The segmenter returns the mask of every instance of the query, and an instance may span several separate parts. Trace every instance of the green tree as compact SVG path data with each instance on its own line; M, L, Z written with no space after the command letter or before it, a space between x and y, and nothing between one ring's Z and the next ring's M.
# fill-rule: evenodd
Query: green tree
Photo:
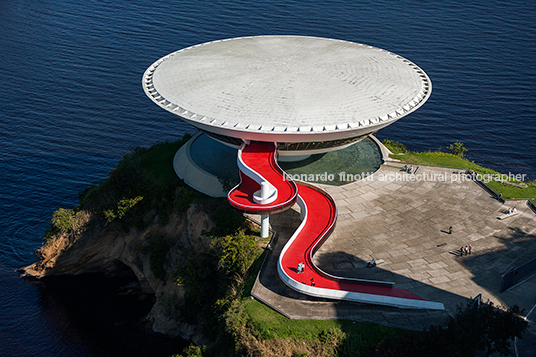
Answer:
M373 355L385 357L390 356L410 356L414 357L421 356L450 357L454 356L465 357L475 356L480 351L489 356L494 353L504 356L512 354L511 343L516 337L521 338L528 325L527 321L521 317L522 312L517 305L507 309L497 309L491 301L474 308L469 309L459 306L455 315L448 318L445 327L432 325L429 330L421 333L412 333L386 338L376 347Z
M521 317L522 312L517 305L505 310L494 307L492 301L471 309L463 309L459 306L455 316L450 318L447 323L447 330L452 338L458 337L458 344L463 345L462 339L466 341L466 350L474 351L479 350L485 351L487 357L496 352L504 356L513 353L510 349L511 345L515 338L521 338L528 325L527 321Z
M455 143L449 145L448 149L455 155L461 158L463 158L465 154L468 150L465 148L463 143L461 142L456 141Z
M197 346L191 345L183 349L183 351L182 354L178 355L174 355L171 357L203 357L203 349Z
M233 235L239 230L246 228L246 220L240 211L234 209L230 209L229 204L225 201L221 201L218 206L211 215L211 218L215 224L213 228L209 233L213 236L220 236Z
M51 222L54 228L58 232L68 232L73 230L74 218L75 213L73 209L68 209L60 208L53 213L53 217L51 218Z
M47 229L44 237L45 241L45 244L52 242L59 234L64 233L68 233L76 231L76 225L75 212L73 209L69 209L59 208L54 212L52 217L50 221L51 223Z
M230 277L243 275L251 264L254 257L253 253L256 247L256 243L253 237L245 234L241 229L234 235L230 235L219 238L216 243L221 253L218 264L218 268L222 269Z
M217 264L218 258L213 252L204 252L200 253L192 253L183 265L177 269L175 276L177 284L184 286L185 292L186 307L183 313L188 322L194 322L198 313L210 315L212 307L215 302L222 293L224 283L218 274Z

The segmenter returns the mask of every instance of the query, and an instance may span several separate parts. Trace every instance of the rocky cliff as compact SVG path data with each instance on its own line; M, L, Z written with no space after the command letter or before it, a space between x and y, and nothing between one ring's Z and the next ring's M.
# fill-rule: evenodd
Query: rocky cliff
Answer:
M192 204L185 213L172 213L165 224L157 220L143 230L133 229L126 231L118 224L114 223L101 227L94 223L89 213L77 212L77 229L70 233L63 233L46 243L35 252L40 260L20 269L21 275L30 280L38 280L44 277L64 275L78 275L86 273L103 273L108 276L119 276L133 273L139 281L143 292L154 294L156 302L145 320L153 331L171 336L179 336L200 345L208 343L197 326L188 324L181 320L178 310L184 300L184 289L176 283L173 275L190 253L203 251L210 248L210 238L202 233L210 230L213 224L210 218L211 207L210 203L198 203ZM162 274L155 275L155 260L150 257L155 254L155 248L160 241L165 241L165 250L157 252L164 255Z

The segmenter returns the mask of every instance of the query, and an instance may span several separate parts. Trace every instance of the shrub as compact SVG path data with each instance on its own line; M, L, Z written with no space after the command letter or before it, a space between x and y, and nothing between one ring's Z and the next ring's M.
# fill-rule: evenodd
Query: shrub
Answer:
M58 232L68 232L73 230L74 218L75 213L73 209L68 209L60 208L54 212L52 217L51 222L54 228Z
M337 350L338 352L338 356L343 357L352 357L356 356L356 351L363 351L366 347L365 341L363 339L360 334L344 334L342 340L338 346Z
M216 240L215 244L220 252L220 257L218 263L218 268L222 269L228 277L243 276L243 275L254 260L255 256L254 252L257 246L253 236L245 235L243 231L239 231L234 235L230 235L222 237Z
M454 143L449 145L448 149L455 155L461 158L463 158L465 154L466 151L469 151L463 146L464 144L462 143L457 141Z
M385 139L381 142L394 154L404 153L408 152L408 151L405 145L399 142L394 141L386 139Z
M508 355L512 353L510 349L515 337L521 338L529 323L521 317L522 312L517 305L505 310L495 308L490 301L473 308L466 308L459 306L455 315L448 318L446 327L432 325L428 331L417 333L408 332L404 335L398 335L385 338L376 348L374 356L474 356L483 352L488 356L497 352L501 355Z
M192 202L193 202L194 194L192 189L188 187L177 187L175 190L175 199L173 205L178 212L184 212L188 210Z
M51 219L51 223L47 229L44 236L45 244L46 244L52 241L56 238L58 234L71 232L75 230L75 212L73 209L69 209L59 208L53 214Z
M219 296L221 296L221 290L222 280L218 274L217 265L218 258L212 252L204 252L190 255L187 260L175 273L176 283L183 286L185 290L185 305L183 314L187 321L192 323L196 321L197 312L210 316L212 312L212 307Z
M226 201L221 203L212 213L211 217L215 224L215 227L211 230L210 234L214 236L223 236L235 234L238 230L246 228L246 220L242 214L237 210L230 208L228 203Z
M124 198L118 201L117 206L114 210L113 208L103 211L104 215L107 222L110 223L116 219L121 219L139 202L144 198L142 196L138 196L133 198Z
M203 357L203 349L200 348L200 347L192 345L184 348L184 349L181 355L175 355L171 357Z

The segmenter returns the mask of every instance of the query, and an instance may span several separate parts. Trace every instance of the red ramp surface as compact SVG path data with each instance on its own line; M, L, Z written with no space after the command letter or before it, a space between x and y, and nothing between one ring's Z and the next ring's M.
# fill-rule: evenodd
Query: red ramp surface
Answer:
M232 206L240 210L250 213L256 213L265 214L281 212L293 206L297 198L297 187L294 181L286 179L284 171L278 165L276 159L276 146L272 143L267 143L253 142L248 145L245 144L239 149L237 162L240 170L240 176L241 182L228 193L228 200ZM277 191L277 198L271 203L262 205L255 203L253 195L257 191L261 189L261 181L269 182Z
M407 308L444 310L444 306L440 303L427 301L408 291L391 287L394 283L337 277L324 272L315 265L312 256L334 229L337 216L337 208L334 200L327 192L313 185L303 182L296 183L288 179L276 162L276 146L271 143L252 143L242 145L238 155L241 183L229 192L228 198L231 205L246 212L268 214L282 211L291 207L297 200L301 210L302 222L281 252L278 263L278 274L284 283L295 290L308 295L326 298ZM254 193L259 190L263 181L268 181L277 191L277 198L267 205L255 203ZM303 272L298 272L298 263L303 263L305 267Z
M305 294L319 297L408 308L433 309L444 309L443 304L427 301L407 290L392 288L390 283L337 277L326 273L316 266L312 259L313 255L333 230L337 214L336 204L328 193L314 185L298 182L299 201L303 219L302 223L283 249L280 255L278 265L278 272L281 279L290 287ZM305 265L304 272L298 273L297 267L300 262Z

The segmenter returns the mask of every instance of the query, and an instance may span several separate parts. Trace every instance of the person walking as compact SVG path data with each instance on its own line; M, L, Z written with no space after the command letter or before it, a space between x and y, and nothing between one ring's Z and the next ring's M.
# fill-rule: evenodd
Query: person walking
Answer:
M472 246L471 243L468 247L468 254L470 255L472 250Z

